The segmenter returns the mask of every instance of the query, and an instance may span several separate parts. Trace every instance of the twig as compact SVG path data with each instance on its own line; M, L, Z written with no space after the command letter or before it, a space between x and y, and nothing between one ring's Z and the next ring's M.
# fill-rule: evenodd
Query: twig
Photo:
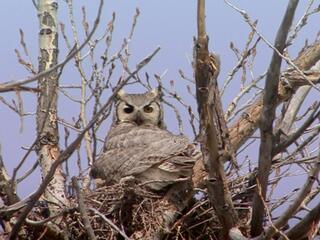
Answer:
M55 171L59 165L68 159L77 148L81 142L84 135L94 125L101 115L113 101L114 98L118 91L131 79L133 75L140 71L140 69L150 62L150 61L156 54L160 50L159 46L155 51L140 62L137 66L136 70L132 72L132 74L118 84L113 93L108 100L82 131L78 136L59 156L57 160L53 162L47 174L43 179L43 180L38 188L35 193L30 196L30 200L28 204L22 212L12 230L10 237L12 240L16 239L17 234L25 219L34 206L37 201L43 193L52 179L54 175Z
M225 119L226 117L227 121L231 120L231 116L234 111L236 108L238 103L245 94L249 93L249 91L253 88L257 86L257 83L265 77L265 74L262 74L262 75L255 79L247 86L242 89L232 101L228 106L225 115Z
M16 180L17 184L21 182L25 179L38 167L39 163L40 162L36 161L31 168L24 173L23 176L20 177Z
M229 73L228 72L228 77L225 81L220 93L221 97L223 95L226 89L236 72L243 66L244 66L246 60L252 53L256 48L256 47L260 40L260 38L257 39L253 46L249 49L248 49L251 42L253 38L253 33L252 31L249 35L248 41L246 45L246 47L242 53L240 58L237 63ZM256 25L255 23L254 25Z
M19 28L20 38L20 43L22 46L25 54L28 58L29 59L29 63L28 65L31 72L35 73L35 69L30 57L27 47L27 46L24 40L24 33L21 28L20 30Z
M319 107L320 107L320 103L318 103L314 110L308 118L298 130L297 130L289 136L288 137L285 141L281 142L279 145L274 148L273 153L274 155L279 153L283 151L300 137L305 130L320 116L320 111L318 111Z
M84 226L87 232L88 236L90 240L95 240L96 238L96 237L93 230L91 225L89 219L84 201L84 199L78 182L76 177L73 177L72 180L73 187L75 188L78 200L79 208L84 224Z
M247 23L251 26L250 27L254 29L255 31L268 46L269 47L280 57L286 61L290 66L298 72L300 76L301 76L315 89L319 92L320 92L320 89L311 81L307 78L307 77L291 59L283 55L284 54L280 51L279 51L277 47L274 47L277 45L273 45L259 32L250 19L248 15L245 11L238 8L234 5L229 2L228 0L224 0L230 7L234 9L242 15ZM286 46L287 45L283 46L286 47Z
M3 202L3 203L7 205L16 203L19 199L17 195L16 194L16 186L12 187L10 187L10 178L4 165L2 155L2 147L0 143L0 197Z
M37 10L38 10L38 6L36 2L36 0L32 0L32 2L34 6L36 9Z
M78 52L75 56L75 60L76 66L81 77L81 93L80 112L80 116L82 127L86 126L87 124L86 111L86 86L88 81L85 74L82 64L81 57L81 52ZM73 38L77 47L79 43L77 30L76 29L76 25L74 20L73 9L73 0L68 0L69 16L71 24L73 34ZM89 166L92 166L93 161L92 154L91 143L92 139L87 131L85 134L85 148ZM88 34L88 27L85 19L86 17L84 7L83 10L83 23L85 30L87 36Z
M298 33L307 23L308 17L315 12L317 12L319 11L319 7L318 6L318 11L315 11L309 12L314 2L314 0L309 0L309 2L303 15L299 20L291 34L288 38L287 45L288 46L290 46L295 38L297 37Z
M259 182L259 180L257 180L257 184L258 192L259 195L263 204L263 206L265 210L268 220L271 226L269 227L271 228L275 230L275 231L280 233L286 240L289 240L283 232L279 230L280 229L273 224L271 214L267 204L265 200L265 198L262 194L262 190L261 185ZM265 235L264 233L260 235L263 236L263 240L265 240Z
M276 229L278 229L285 225L288 221L299 209L304 200L308 195L311 191L313 185L316 180L317 180L320 169L320 152L319 150L318 159L318 160L314 165L306 182L300 191L295 199L284 212L274 223L274 227L270 227L265 231L265 235L258 240L266 239L265 240L271 239L273 235L277 232Z
M26 224L34 226L41 226L52 221L53 220L58 218L66 214L71 213L76 210L74 209L76 208L68 208L66 209L65 209L60 212L42 220L36 221L26 218Z
M109 219L105 217L105 215L101 213L97 210L93 208L90 208L88 209L92 211L99 216L108 224L115 230L126 240L130 240L132 239L128 237L124 231L123 231L117 226Z
M93 28L90 33L86 39L79 47L80 48L73 48L62 62L46 70L26 79L20 80L11 81L0 84L0 92L5 92L12 91L18 89L24 85L35 81L40 78L42 78L62 67L72 59L73 59L76 54L82 50L89 41L93 35L100 21L100 17L102 12L103 0L100 0L100 3L98 11L97 18L95 19Z

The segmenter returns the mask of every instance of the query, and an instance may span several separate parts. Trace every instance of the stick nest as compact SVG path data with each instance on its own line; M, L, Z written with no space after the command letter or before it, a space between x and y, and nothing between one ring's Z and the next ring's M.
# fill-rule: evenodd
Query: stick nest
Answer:
M219 239L219 235L221 228L214 212L207 199L206 193L202 192L194 192L194 197L184 212L178 213L176 219L169 226L165 224L167 220L165 214L171 207L164 199L164 193L155 193L138 186L130 186L119 184L115 185L102 187L83 193L86 211L92 228L97 239L124 239L123 234L127 236L131 239L154 239L157 235L165 236L164 239ZM43 225L26 224L20 234L20 239L61 239L67 235L69 239L88 239L88 234L84 224L83 217L79 210L78 200L74 197L70 197L71 207L60 218L59 223L41 224ZM247 231L247 223L250 218L250 208L238 203L238 210L239 216L242 220L242 225L241 229L245 234ZM34 210L29 218L34 221L40 221L46 218L47 206L39 204ZM239 187L243 184L237 184L233 181L233 191L239 192ZM119 229L117 229L110 224L111 221ZM100 213L98 214L91 209L94 209ZM107 222L101 215L107 218Z

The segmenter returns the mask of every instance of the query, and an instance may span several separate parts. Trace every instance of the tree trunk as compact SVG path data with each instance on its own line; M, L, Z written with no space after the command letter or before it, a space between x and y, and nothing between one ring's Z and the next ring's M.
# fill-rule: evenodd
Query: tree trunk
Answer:
M53 71L53 72L38 80L38 85L40 92L38 96L37 117L37 128L38 140L37 151L42 172L42 177L46 176L53 162L56 161L60 153L59 148L59 139L57 119L57 99L58 77L57 71ZM58 56L58 44L57 21L57 13L58 5L57 0L38 0L38 14L40 31L39 32L39 72L44 71L57 64ZM66 203L65 186L65 178L62 171L62 167L60 165L57 169L53 178L46 190L43 197L49 202L49 207L51 214L56 213L61 205Z

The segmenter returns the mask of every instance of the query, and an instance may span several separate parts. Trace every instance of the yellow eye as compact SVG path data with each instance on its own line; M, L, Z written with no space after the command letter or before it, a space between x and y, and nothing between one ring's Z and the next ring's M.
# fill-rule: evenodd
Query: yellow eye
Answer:
M133 112L134 108L133 106L127 104L123 109L124 112L128 114L129 114Z
M152 113L154 109L152 109L154 108L149 105L148 105L143 108L144 110L144 112L148 113Z

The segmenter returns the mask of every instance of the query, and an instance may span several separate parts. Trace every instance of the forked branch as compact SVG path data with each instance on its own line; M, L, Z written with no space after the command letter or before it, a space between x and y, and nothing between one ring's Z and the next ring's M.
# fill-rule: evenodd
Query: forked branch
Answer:
M263 229L263 220L265 212L263 200L265 201L268 183L268 178L271 167L271 165L273 154L274 143L273 128L273 124L275 117L275 112L277 105L277 96L282 58L275 50L267 73L263 99L263 105L260 120L260 132L261 138L258 167L257 180L260 184L261 188L261 196L258 189L256 191L253 200L253 210L251 224L251 235L256 236L260 235ZM277 34L274 46L282 54L286 46L286 39L294 17L295 10L298 4L298 0L291 0L288 4L288 6L280 27Z

